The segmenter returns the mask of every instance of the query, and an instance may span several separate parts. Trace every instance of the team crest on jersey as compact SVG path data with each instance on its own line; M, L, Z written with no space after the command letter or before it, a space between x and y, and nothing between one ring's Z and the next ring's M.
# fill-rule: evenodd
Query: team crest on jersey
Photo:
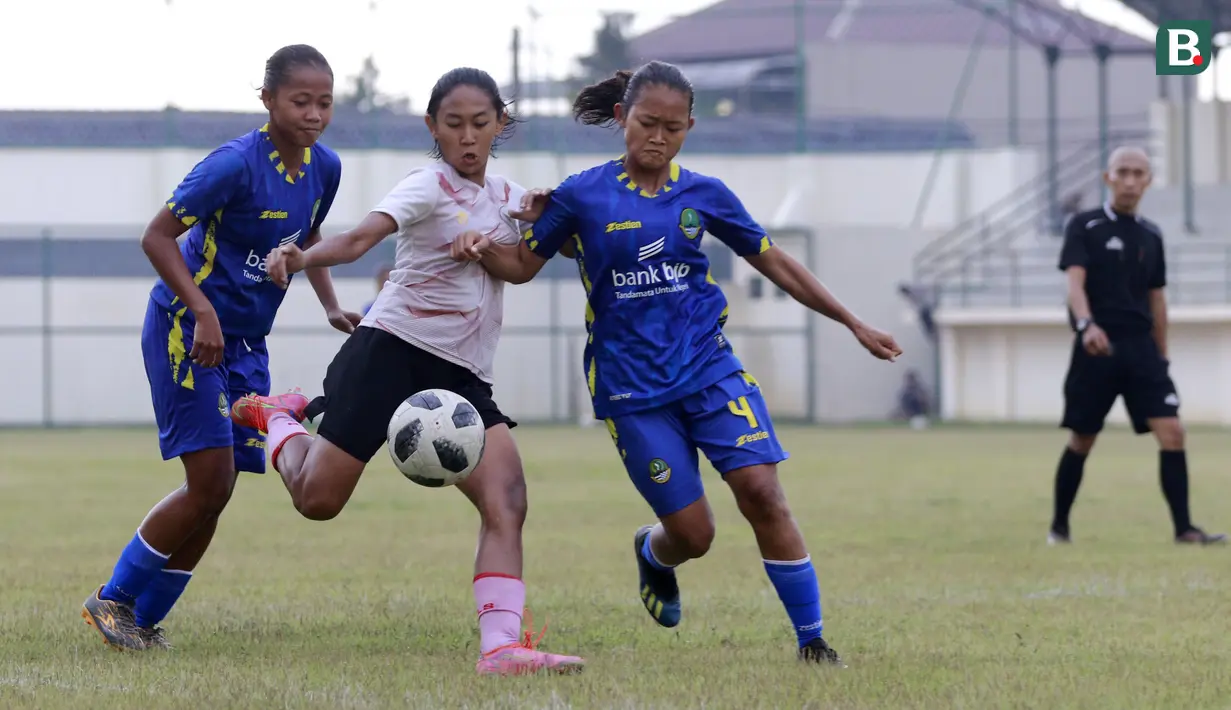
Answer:
M218 408L221 415L225 418L229 416L229 404L225 393L220 393L218 399Z
M679 226L688 239L695 239L700 233L701 229L701 225L699 216L695 210L691 208L685 208L681 214Z

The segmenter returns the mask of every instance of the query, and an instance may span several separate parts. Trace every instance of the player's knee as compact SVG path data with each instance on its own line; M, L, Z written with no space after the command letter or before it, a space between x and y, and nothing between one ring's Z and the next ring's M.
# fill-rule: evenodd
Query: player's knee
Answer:
M1182 450L1185 445L1185 430L1179 419L1174 417L1151 420L1150 426L1162 450Z
M1097 435L1093 434L1081 434L1074 432L1070 437L1068 448L1075 453L1082 455L1088 455L1093 448L1097 439Z
M311 472L305 469L304 474L296 479L292 492L292 497L295 508L305 518L317 521L331 520L339 515L350 496L340 494L328 485L330 479L308 475Z
M791 515L785 494L777 478L776 473L772 471L747 480L737 490L737 502L742 514L752 525L771 525L791 520Z
M220 515L229 502L233 493L237 477L233 469L217 471L215 476L199 476L189 475L184 485L184 489L203 520Z
M305 518L316 521L326 521L337 517L345 505L345 501L326 493L321 493L314 491L309 491L294 498L295 509Z
M662 521L672 548L676 553L688 559L696 559L705 556L709 551L715 537L716 529L712 515L707 508L685 518L670 516Z
M691 528L682 533L673 533L671 536L677 551L682 553L690 559L697 559L706 555L710 549L715 536L715 529L712 523L708 525Z
M491 489L483 492L476 502L476 508L480 516L482 528L487 531L506 532L510 534L519 534L527 517L528 505L525 481L522 476L518 475L495 486Z

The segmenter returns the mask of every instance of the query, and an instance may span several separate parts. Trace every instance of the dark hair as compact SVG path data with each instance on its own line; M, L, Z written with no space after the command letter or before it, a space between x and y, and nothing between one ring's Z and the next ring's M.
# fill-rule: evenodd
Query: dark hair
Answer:
M508 119L500 133L493 142L490 154L495 155L496 147L511 137L520 120L511 113L510 109L512 102L503 100L498 86L494 79L485 71L469 67L459 67L451 70L439 78L432 90L426 112L435 122L442 102L453 90L461 86L471 86L487 94L498 117ZM435 159L443 158L438 141L434 143L430 156Z
M326 59L319 51L310 45L300 44L285 46L278 50L267 59L262 89L274 93L285 84L296 69L303 67L310 67L318 69L327 73L333 78L333 71Z
M612 125L615 121L615 105L622 105L625 110L635 104L644 88L651 85L663 86L680 92L688 97L690 116L694 106L694 91L691 83L677 66L661 61L652 61L643 65L634 72L623 70L617 71L613 77L582 89L573 103L573 112L575 119L586 125Z

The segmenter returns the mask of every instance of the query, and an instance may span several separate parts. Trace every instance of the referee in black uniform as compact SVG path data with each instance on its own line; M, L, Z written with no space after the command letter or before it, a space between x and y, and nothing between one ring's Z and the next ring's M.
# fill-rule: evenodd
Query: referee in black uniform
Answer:
M1056 474L1054 510L1048 544L1070 543L1069 514L1082 479L1084 465L1116 397L1123 395L1135 434L1153 433L1160 446L1159 462L1161 487L1171 513L1176 543L1210 544L1226 541L1224 534L1208 534L1193 524L1189 512L1188 476L1183 431L1178 415L1179 397L1168 372L1165 298L1166 272L1162 234L1157 226L1137 214L1138 203L1152 179L1149 158L1141 149L1122 147L1112 153L1104 177L1112 198L1100 208L1076 214L1067 224L1059 268L1067 274L1069 318L1076 335L1064 388L1065 404L1062 427L1071 430L1070 441L1060 460Z

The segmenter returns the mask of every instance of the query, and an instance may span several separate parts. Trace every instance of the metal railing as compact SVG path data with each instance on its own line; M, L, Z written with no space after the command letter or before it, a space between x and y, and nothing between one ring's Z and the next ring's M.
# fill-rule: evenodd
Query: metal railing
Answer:
M960 308L981 307L1062 307L1066 297L1065 277L1058 267L1060 244L1058 240L1053 244L1024 247L998 246L967 255L944 282L937 284L935 293L937 305ZM1167 246L1167 297L1170 305L1201 305L1231 303L1231 241L1186 241Z
M1051 169L1046 169L989 207L928 244L916 254L912 263L915 283L939 287L969 269L972 257L1011 245L1026 235L1050 234L1056 232L1062 217L1053 211L1052 194L1063 197L1075 191L1085 194L1098 189L1102 158L1099 141L1095 140L1084 144L1057 162L1054 177ZM1133 131L1114 135L1108 142L1113 143L1142 138L1140 132Z

